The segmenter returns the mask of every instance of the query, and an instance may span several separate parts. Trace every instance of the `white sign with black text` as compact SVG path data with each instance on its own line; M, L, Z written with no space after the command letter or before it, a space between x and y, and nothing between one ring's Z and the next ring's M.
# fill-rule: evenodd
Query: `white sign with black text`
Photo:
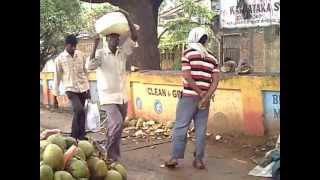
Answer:
M239 28L254 27L261 26L280 25L280 0L220 0L220 18L221 28Z

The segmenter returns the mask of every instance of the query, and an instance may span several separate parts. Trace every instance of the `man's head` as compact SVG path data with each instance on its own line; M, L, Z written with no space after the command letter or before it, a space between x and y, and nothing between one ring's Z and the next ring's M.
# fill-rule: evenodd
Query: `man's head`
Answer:
M111 34L106 35L106 37L108 44L109 49L114 53L116 50L119 44L120 39L119 41L119 39L120 35L118 34L113 33Z
M199 43L200 43L205 46L208 40L208 36L206 34L204 35L200 38Z
M197 28L193 28L189 33L188 38L187 40L188 44L196 43L200 43L205 46L208 42L208 38L209 38L207 33L205 29L201 27L195 27Z
M77 39L75 35L68 35L65 39L65 48L67 52L71 55L73 55L76 49L77 43L78 43Z

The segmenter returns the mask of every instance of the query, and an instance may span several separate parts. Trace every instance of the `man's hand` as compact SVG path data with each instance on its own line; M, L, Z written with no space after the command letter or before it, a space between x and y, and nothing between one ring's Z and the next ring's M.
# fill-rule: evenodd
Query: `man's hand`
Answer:
M96 50L98 46L98 45L100 42L100 38L99 34L97 34L93 37L94 39L94 46L91 53L90 58L90 59L94 59L95 57Z
M210 104L210 100L211 100L213 99L215 95L214 94L212 95L208 92L205 93L205 94L200 100L198 104L198 107L202 109L203 107L203 109L208 107Z
M124 14L126 17L129 16L129 13L123 9L120 8L118 11Z
M201 93L199 95L202 100L205 96L206 94L206 92L205 91L201 91Z
M86 99L91 100L91 96L90 91L89 89L86 93Z
M131 34L131 39L136 42L138 38L137 31L140 27L135 25L132 20L131 17L128 12L122 9L117 10L122 13L126 18L127 19Z
M136 24L134 24L134 27L137 29L135 30L140 30L140 26Z
M210 103L210 98L211 97L207 96L207 94L202 98L201 98L198 104L198 106L200 109L204 109L208 107Z
M53 108L58 109L59 108L59 104L57 99L57 95L54 95L53 98L53 102L54 100L53 104Z

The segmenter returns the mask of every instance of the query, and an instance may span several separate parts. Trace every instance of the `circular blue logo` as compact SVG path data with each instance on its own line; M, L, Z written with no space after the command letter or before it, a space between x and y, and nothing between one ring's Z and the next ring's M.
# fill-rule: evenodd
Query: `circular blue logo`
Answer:
M154 104L154 108L155 112L157 112L159 114L163 112L163 108L161 102L158 100L156 100Z
M137 97L136 100L136 107L139 109L143 108L142 107L142 101L140 97Z

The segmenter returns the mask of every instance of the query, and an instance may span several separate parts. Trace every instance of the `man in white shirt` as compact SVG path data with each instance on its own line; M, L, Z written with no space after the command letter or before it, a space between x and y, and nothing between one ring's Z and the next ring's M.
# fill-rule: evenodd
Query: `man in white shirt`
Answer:
M128 102L126 83L126 65L127 57L132 53L132 49L137 46L137 35L136 28L129 17L127 12L120 10L126 17L128 21L130 32L126 35L121 35L114 33L106 35L108 46L105 48L101 49L96 52L97 47L100 41L99 35L96 36L95 43L92 53L87 63L87 70L96 70L97 85L100 104L101 104L101 109L107 113L108 120L107 123L107 141L106 145L107 155L110 161L117 161L120 157L120 145L122 130L122 126L127 113L127 100Z
M85 56L78 50L76 50L77 43L77 39L75 35L68 35L65 40L65 49L55 60L54 85L54 90L53 94L58 97L59 93L59 86L61 81L63 83L65 92L67 96L71 102L73 111L73 115L72 128L71 136L77 139L87 139L85 136L85 116L84 105L86 99L90 98L89 86L89 82L85 65Z

